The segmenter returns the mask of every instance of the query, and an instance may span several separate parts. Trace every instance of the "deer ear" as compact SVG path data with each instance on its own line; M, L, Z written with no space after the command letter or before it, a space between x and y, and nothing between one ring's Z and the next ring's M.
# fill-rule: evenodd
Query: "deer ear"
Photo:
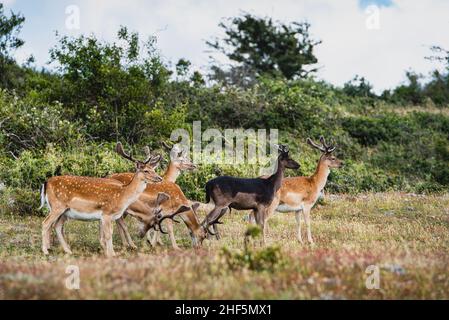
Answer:
M168 194L161 192L159 192L157 197L156 204L158 206L169 199L170 199L170 196Z
M191 210L190 207L183 205L180 207L179 207L175 213L176 214L182 213L187 211Z
M162 156L161 155L157 155L149 159L149 164L148 162L149 166L151 166L154 170L158 166L162 158Z
M226 213L228 209L228 207L224 207L226 208L222 208L220 214L220 216L224 215Z
M194 212L196 212L200 205L201 204L197 202L193 204L192 203L192 208Z

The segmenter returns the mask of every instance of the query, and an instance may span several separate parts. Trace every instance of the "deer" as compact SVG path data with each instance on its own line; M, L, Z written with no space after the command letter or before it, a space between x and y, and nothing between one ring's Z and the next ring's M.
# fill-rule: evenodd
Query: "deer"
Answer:
M315 204L321 196L323 196L325 186L331 169L336 168L341 168L345 163L337 158L332 154L336 150L336 146L328 145L324 137L320 136L320 144L314 142L311 138L307 138L307 144L317 149L322 153L317 165L315 172L312 176L288 177L284 179L281 187L277 195L279 198L279 204L275 210L279 212L295 212L295 217L297 224L297 239L302 245L303 243L301 232L301 211L303 214L307 229L307 239L310 245L314 244L311 231L311 226L310 213ZM254 221L254 216L250 216L250 221Z
M159 206L163 212L172 212L177 210L181 207L188 207L189 209L182 212L179 216L187 227L190 233L192 243L194 247L199 247L210 231L204 224L199 222L197 211L200 203L191 203L184 194L179 186L172 182L162 182L155 184L148 184L145 190L140 196L138 200L130 205L126 212L136 218L142 223L139 232L139 237L143 238L151 228L155 230L153 221L154 217L153 209ZM113 174L111 178L126 184L131 180L132 176L128 173ZM175 250L180 250L173 233L173 225L169 223L169 233L172 245ZM157 200L158 193L164 193L170 196L168 200L159 204ZM159 229L160 233L167 234L163 229ZM156 245L150 241L150 244Z
M185 150L176 145L171 147L167 144L163 143L164 148L170 151L170 163L163 177L163 182L157 186L148 187L138 200L126 212L121 219L117 220L118 229L122 237L123 243L127 243L129 247L135 248L135 246L125 224L124 220L127 212L139 220L142 224L140 229L148 231L154 229L155 234L152 240L149 233L147 234L148 242L154 247L158 241L160 244L159 232L154 228L152 228L152 211L156 204L156 197L159 192L165 192L169 194L170 200L162 206L165 212L176 209L181 206L190 206L190 210L184 213L181 217L184 222L189 229L193 245L196 247L204 240L206 232L200 225L197 214L198 204L189 202L179 186L175 184L176 179L182 171L197 169L196 167L188 158ZM127 184L130 179L132 173L120 173L109 176L111 178ZM168 231L173 248L179 250L174 234L172 220L168 220ZM145 236L140 231L139 237ZM168 234L160 230L164 234Z
M125 185L111 179L75 176L55 176L47 180L41 188L41 209L46 203L50 211L42 224L42 250L45 256L49 254L50 242L50 231L52 226L56 226L58 239L65 252L71 254L71 250L63 236L62 229L64 222L68 219L87 221L100 220L100 243L107 257L115 256L112 241L113 226L112 222L120 219L129 205L135 202L144 191L147 184L161 182L162 178L153 169L162 160L160 156L150 156L144 161L136 160L124 151L122 144L118 143L115 151L124 158L135 163L135 172Z
M291 177L284 179L280 192L280 203L276 210L280 212L295 212L295 216L297 223L297 240L303 244L301 233L301 218L300 214L302 210L307 229L307 239L310 245L314 244L311 231L311 224L310 213L315 204L322 193L331 170L335 168L340 168L344 165L343 161L335 157L332 153L336 150L336 146L328 145L322 135L320 138L320 144L314 142L311 138L307 138L307 143L314 148L319 150L321 153L316 169L313 175L308 177L303 176L297 177Z
M170 182L175 183L180 174L184 171L189 171L194 170L198 167L192 163L188 157L187 152L184 148L181 148L177 143L173 146L168 145L167 143L163 142L162 144L165 149L169 152L170 156L170 162L166 171L163 176L163 182Z
M166 151L170 153L170 162L166 171L162 177L164 182L168 182L175 183L177 179L183 171L191 171L197 168L190 160L187 154L187 150L181 147L177 144L173 145L170 145L165 142L162 142L162 145ZM160 236L163 232L158 233L156 228L152 240L149 232L147 235L150 244L154 246L156 243L162 246L162 241ZM169 232L168 232L170 239L174 239L174 232L172 222L172 220L168 220L167 223Z
M207 182L205 187L207 203L214 202L214 208L206 217L203 224L209 230L208 234L217 235L215 231L211 232L208 226L214 226L214 231L217 224L221 224L220 219L226 212L228 208L240 210L253 210L257 224L262 228L262 243L265 244L265 230L266 222L278 205L279 199L276 195L282 184L285 169L299 169L300 165L289 156L289 147L282 145L278 146L279 155L277 161L277 168L274 174L266 178L242 178L227 176L221 176L213 179Z

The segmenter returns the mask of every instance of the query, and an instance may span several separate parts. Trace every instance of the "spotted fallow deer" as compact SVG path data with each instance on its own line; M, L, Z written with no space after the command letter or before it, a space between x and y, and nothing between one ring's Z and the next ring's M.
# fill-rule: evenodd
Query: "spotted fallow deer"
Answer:
M208 229L199 222L197 214L198 203L191 204L177 184L170 182L160 182L162 183L148 185L143 193L140 195L139 200L131 204L127 209L127 213L136 218L141 222L141 226L139 234L141 238L145 236L150 229L155 225L152 222L154 208L158 206L157 201L157 197L159 193L164 193L170 196L168 200L160 204L161 209L164 214L178 210L178 208L184 206L189 207L189 209L179 215L189 230L193 246L196 247L200 245L207 236ZM125 173L111 175L111 178L116 179L123 183L128 183L132 178L132 174ZM179 249L173 233L169 233L173 249ZM159 231L166 233L162 230Z
M197 246L204 240L206 231L200 224L196 212L199 204L189 202L179 186L175 184L176 179L182 171L195 169L196 167L187 157L186 151L176 145L171 148L166 144L163 146L170 151L170 163L166 172L163 177L163 182L157 185L148 186L137 202L130 206L126 212L139 220L142 224L139 236L143 237L145 232L152 229L152 213L155 206L158 193L163 192L169 196L169 200L161 204L162 212L171 212L182 206L190 206L191 210L184 212L180 217L189 229L193 245ZM134 245L124 222L125 215L116 222L120 222L118 225L120 233L123 234L122 240L127 241L129 246L133 247ZM180 249L177 245L171 220L167 220L168 232L174 249ZM124 183L128 182L132 173L121 173L112 175L109 177ZM155 228L155 234L152 240L149 234L147 234L150 244L154 246L159 239L160 234ZM161 229L161 233L165 233Z
M310 218L310 214L311 210L317 201L327 182L328 177L332 168L342 168L343 162L335 157L333 153L337 147L328 145L323 137L320 137L321 144L317 144L308 138L306 143L319 150L322 154L319 160L314 174L309 177L302 176L298 177L288 177L283 180L279 195L279 204L275 211L284 212L295 212L297 224L297 238L299 242L303 243L301 232L301 210L307 227L307 238L309 243L313 245L313 240L311 231Z
M72 253L63 236L62 229L63 223L67 218L87 221L100 220L100 243L108 257L115 255L112 242L113 225L112 221L119 219L130 204L137 200L148 184L162 181L162 178L153 169L160 160L160 156L150 156L144 161L136 160L124 152L122 144L118 143L116 147L117 154L135 163L136 170L126 184L121 184L111 179L73 176L59 176L50 178L42 187L41 196L41 208L46 203L51 211L42 224L42 251L47 256L50 245L50 230L62 216L60 225L61 229L57 229L58 239L66 253Z
M181 147L177 144L171 146L164 142L163 141L162 145L170 155L170 162L167 169L165 173L162 177L164 182L168 182L175 183L180 174L184 171L190 171L196 169L196 167L190 160L187 154L187 150ZM158 232L155 228L153 237L151 237L150 230L147 235L149 243L153 245L157 243L162 246L161 234L164 232ZM167 221L168 228L168 232L170 239L175 239L174 235L174 231L173 227L172 220Z

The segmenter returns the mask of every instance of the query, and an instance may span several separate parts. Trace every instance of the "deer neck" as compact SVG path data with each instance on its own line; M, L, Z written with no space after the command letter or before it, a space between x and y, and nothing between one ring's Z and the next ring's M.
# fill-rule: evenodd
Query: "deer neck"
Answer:
M146 185L147 185L144 178L139 175L139 173L135 173L132 179L129 184L125 185L124 188L122 195L122 199L123 199L129 204L135 202L139 197L142 192L146 189Z
M171 182L175 183L180 174L180 170L172 163L171 161L163 177L163 180L166 182Z
M276 192L280 189L284 175L284 169L285 169L282 163L278 157L277 168L277 169L275 173L269 178L272 183L273 183L274 187L274 191Z
M325 186L327 182L328 177L330 173L330 170L328 166L324 164L324 162L321 158L317 166L315 173L311 177L318 191L321 191Z

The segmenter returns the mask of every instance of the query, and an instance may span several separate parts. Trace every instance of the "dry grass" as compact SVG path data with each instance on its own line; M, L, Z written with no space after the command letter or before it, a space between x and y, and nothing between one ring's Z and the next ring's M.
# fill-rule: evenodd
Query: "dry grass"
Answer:
M241 252L243 245L243 235L247 226L242 214L228 214L221 229L223 236L221 241L205 241L202 250L192 250L185 226L177 226L179 242L185 249L181 252L171 250L166 239L167 246L154 250L144 243L138 243L139 250L135 252L123 249L117 237L114 242L118 257L113 259L103 258L98 241L98 223L69 222L66 229L67 238L74 252L72 257L64 256L57 242L51 257L43 257L40 251L40 224L43 219L34 217L0 216L0 299L233 299L407 299L449 298L449 195L433 196L419 196L391 193L356 196L330 196L324 204L314 209L312 226L316 244L314 248L296 243L294 218L292 214L277 214L270 220L269 245L280 247L281 253L274 265L255 270L237 264L222 253L222 248L226 246L232 253ZM80 266L80 290L68 290L65 286L66 268L70 265ZM380 267L380 290L368 290L365 285L366 269L370 264ZM134 235L136 224L127 218ZM252 250L257 253L263 249L256 247Z

